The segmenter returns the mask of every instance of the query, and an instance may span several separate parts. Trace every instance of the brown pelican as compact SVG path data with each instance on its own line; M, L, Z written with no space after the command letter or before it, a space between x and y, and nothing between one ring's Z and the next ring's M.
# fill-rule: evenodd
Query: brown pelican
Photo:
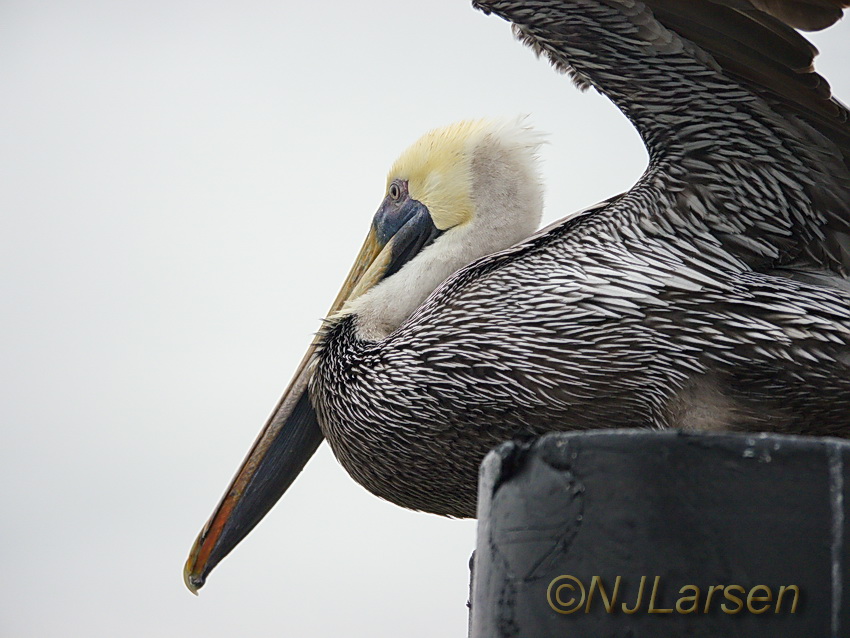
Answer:
M608 96L636 126L650 153L649 167L633 189L530 236L539 221L542 197L533 159L539 139L519 122L467 122L429 133L401 156L390 171L385 194L363 248L318 337L191 552L185 571L187 585L196 592L214 566L249 532L288 487L325 436L346 470L371 492L405 507L458 517L475 516L476 469L483 455L501 440L550 430L625 426L850 435L850 128L847 111L811 67L816 50L793 28L822 29L837 21L850 2L826 0L476 0L475 6L511 21L518 36L583 87L593 87Z

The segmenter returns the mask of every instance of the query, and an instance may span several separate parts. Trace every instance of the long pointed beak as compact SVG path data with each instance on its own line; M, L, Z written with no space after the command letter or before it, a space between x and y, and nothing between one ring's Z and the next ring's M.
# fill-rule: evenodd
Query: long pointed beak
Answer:
M211 517L201 531L192 548L184 570L184 579L187 587L196 595L212 570L259 522L288 488L312 456L324 438L309 397L308 386L312 371L312 364L317 344L315 340L308 349L294 376ZM382 278L388 267L388 254L372 228L330 311L329 317L341 310L345 303L359 296Z

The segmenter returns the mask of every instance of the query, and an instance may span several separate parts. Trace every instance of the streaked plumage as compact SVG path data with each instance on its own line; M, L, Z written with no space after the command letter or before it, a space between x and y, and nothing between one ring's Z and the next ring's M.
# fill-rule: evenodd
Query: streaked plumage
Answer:
M276 433L307 383L322 431L348 473L375 494L406 507L453 516L475 516L477 466L486 451L505 439L552 430L629 426L699 430L765 430L810 434L850 435L850 127L847 110L830 96L828 84L810 68L815 49L782 20L801 27L822 28L836 21L847 1L727 0L476 0L475 6L513 22L518 36L584 87L595 87L613 100L638 129L650 153L650 166L633 189L499 252L481 258L431 286L415 284L434 269L421 267L468 224L486 213L474 185L495 171L479 162L471 177L472 213L457 226L442 223L435 210L421 252L388 276L386 251L375 261L381 268L323 328L314 361L297 378L271 422ZM501 178L478 190L505 211L521 200L510 186L491 196ZM217 511L195 548L212 546L228 522ZM189 581L196 586L234 542L208 562L190 560ZM393 184L407 184L405 175L390 175L387 197L394 200ZM489 125L493 149L506 130ZM500 160L513 161L510 132ZM259 518L255 512L247 528L231 535L237 542ZM255 448L244 467L254 467L261 457ZM536 214L528 206L516 231ZM507 233L500 249L519 239ZM404 312L387 313L396 299Z
M820 132L778 98L762 99L715 61L652 17L653 7L676 25L702 19L692 31L705 40L709 20L783 38L784 48L767 48L755 39L734 65L772 51L777 59L746 67L783 83L790 74L782 65L810 66L812 51L802 38L760 13L757 21L717 3L637 3L589 0L582 2L480 2L483 6L521 25L518 35L578 79L609 95L635 123L650 149L651 165L633 190L506 252L489 257L453 276L389 337L377 342L358 339L356 314L333 324L326 332L313 379L312 396L327 438L346 469L371 491L400 505L450 515L475 515L475 472L485 450L514 435L552 430L626 426L751 430L831 434L850 433L850 297L845 276L850 268L850 143L846 111L828 98L824 81L813 74L802 75L800 111L824 131Z

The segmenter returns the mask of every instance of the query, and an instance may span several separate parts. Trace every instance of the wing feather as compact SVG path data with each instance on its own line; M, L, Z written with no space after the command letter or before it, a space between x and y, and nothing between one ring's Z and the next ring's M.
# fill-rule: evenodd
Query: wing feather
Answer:
M843 0L751 0L752 4L757 8L775 17L790 26L807 31L816 31L824 29L832 25L842 17L843 9L849 7L850 3Z

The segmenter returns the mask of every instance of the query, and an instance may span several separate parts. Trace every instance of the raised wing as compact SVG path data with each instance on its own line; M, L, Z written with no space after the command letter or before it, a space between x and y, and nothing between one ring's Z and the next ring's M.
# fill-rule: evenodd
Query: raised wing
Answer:
M551 0L476 0L475 6L514 22L516 35L570 75L580 87L592 86L610 98L636 126L650 151L650 167L629 197L634 205L621 208L622 225L634 224L650 235L676 234L709 243L755 270L811 271L846 278L850 272L850 112L831 95L828 83L811 66L817 50L791 26L818 30L835 22L850 2L826 0Z

